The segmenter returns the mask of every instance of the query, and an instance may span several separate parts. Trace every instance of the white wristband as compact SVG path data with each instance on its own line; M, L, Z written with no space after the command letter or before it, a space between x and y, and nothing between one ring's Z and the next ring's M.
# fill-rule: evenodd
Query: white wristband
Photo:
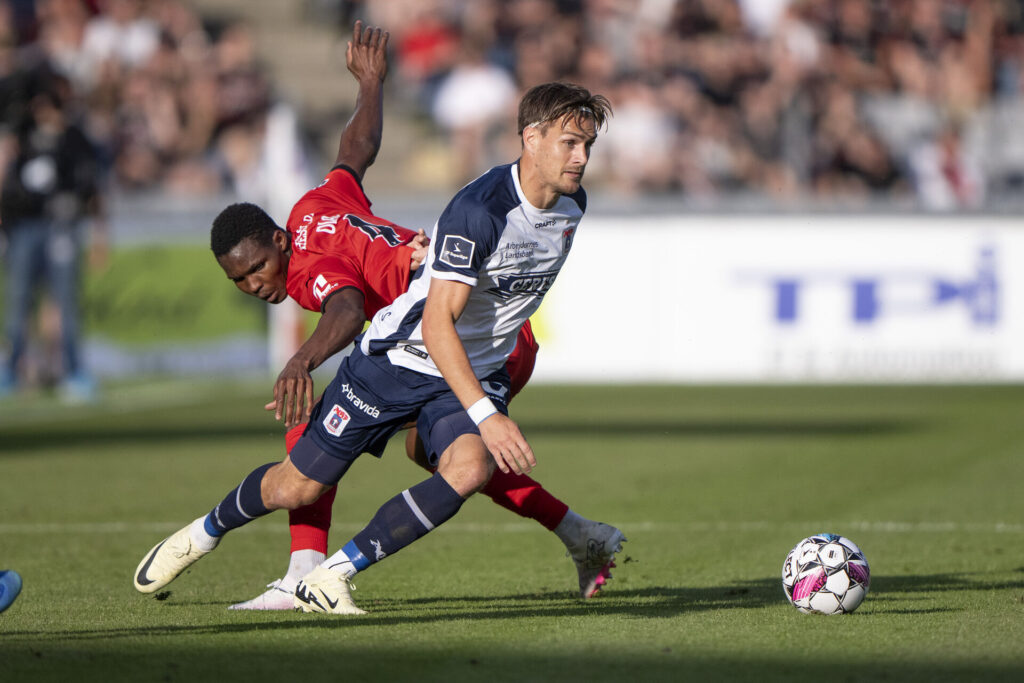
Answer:
M487 418L498 412L498 411L487 396L480 399L467 409L467 413L474 424L479 425Z

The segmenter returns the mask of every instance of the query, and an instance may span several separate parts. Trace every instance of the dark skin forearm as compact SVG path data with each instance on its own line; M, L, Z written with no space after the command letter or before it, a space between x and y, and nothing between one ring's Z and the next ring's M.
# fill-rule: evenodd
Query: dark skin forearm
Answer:
M295 354L294 358L305 361L307 370L311 371L316 369L328 358L349 345L361 331L366 320L363 308L363 296L356 288L346 288L328 298L321 316L313 333Z
M289 360L275 382L273 402L267 404L266 409L275 411L275 416L279 421L283 418L287 429L309 419L314 401L314 383L310 373L322 364L325 360L350 344L361 331L365 322L363 294L358 290L350 287L336 292L326 300L322 315L314 331L309 338Z

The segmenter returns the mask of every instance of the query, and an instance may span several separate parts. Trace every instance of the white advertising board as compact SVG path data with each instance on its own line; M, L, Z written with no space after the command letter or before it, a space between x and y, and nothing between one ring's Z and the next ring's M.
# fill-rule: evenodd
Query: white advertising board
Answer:
M995 382L1024 380L1024 221L1010 217L875 216L743 216L585 218L569 259L533 322L541 345L534 377L537 382Z

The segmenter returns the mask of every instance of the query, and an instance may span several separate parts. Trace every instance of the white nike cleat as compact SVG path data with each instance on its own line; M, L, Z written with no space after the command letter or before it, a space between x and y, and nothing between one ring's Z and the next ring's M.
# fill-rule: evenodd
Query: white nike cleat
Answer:
M620 530L612 526L598 522L587 521L581 528L581 536L568 551L578 570L580 594L583 599L594 597L611 577L610 569L615 567L614 555L622 550L622 543L627 540Z
M354 604L349 591L354 588L344 575L339 572L318 566L298 582L294 595L293 604L295 611L353 615L367 614Z
M232 605L227 609L234 610L281 611L290 611L294 609L294 597L297 580L291 576L286 576L267 585L267 590L263 593L250 600Z
M210 551L202 550L193 543L190 534L190 524L162 541L149 551L137 568L134 578L134 585L137 590L144 593L152 593L167 585L183 572L183 571Z

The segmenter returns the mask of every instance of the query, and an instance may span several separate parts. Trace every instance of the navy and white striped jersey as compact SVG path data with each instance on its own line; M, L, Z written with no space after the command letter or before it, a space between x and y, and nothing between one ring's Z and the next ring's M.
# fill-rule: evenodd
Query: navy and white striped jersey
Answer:
M583 188L572 195L562 196L551 209L538 209L528 202L519 184L518 163L495 167L463 188L449 204L435 225L428 257L407 292L377 313L359 343L363 354L387 354L392 364L433 376L441 376L423 344L421 326L423 310L431 278L459 281L472 287L467 306L455 325L477 378L482 378L501 367L513 349L520 326L536 311L566 259L587 203Z

